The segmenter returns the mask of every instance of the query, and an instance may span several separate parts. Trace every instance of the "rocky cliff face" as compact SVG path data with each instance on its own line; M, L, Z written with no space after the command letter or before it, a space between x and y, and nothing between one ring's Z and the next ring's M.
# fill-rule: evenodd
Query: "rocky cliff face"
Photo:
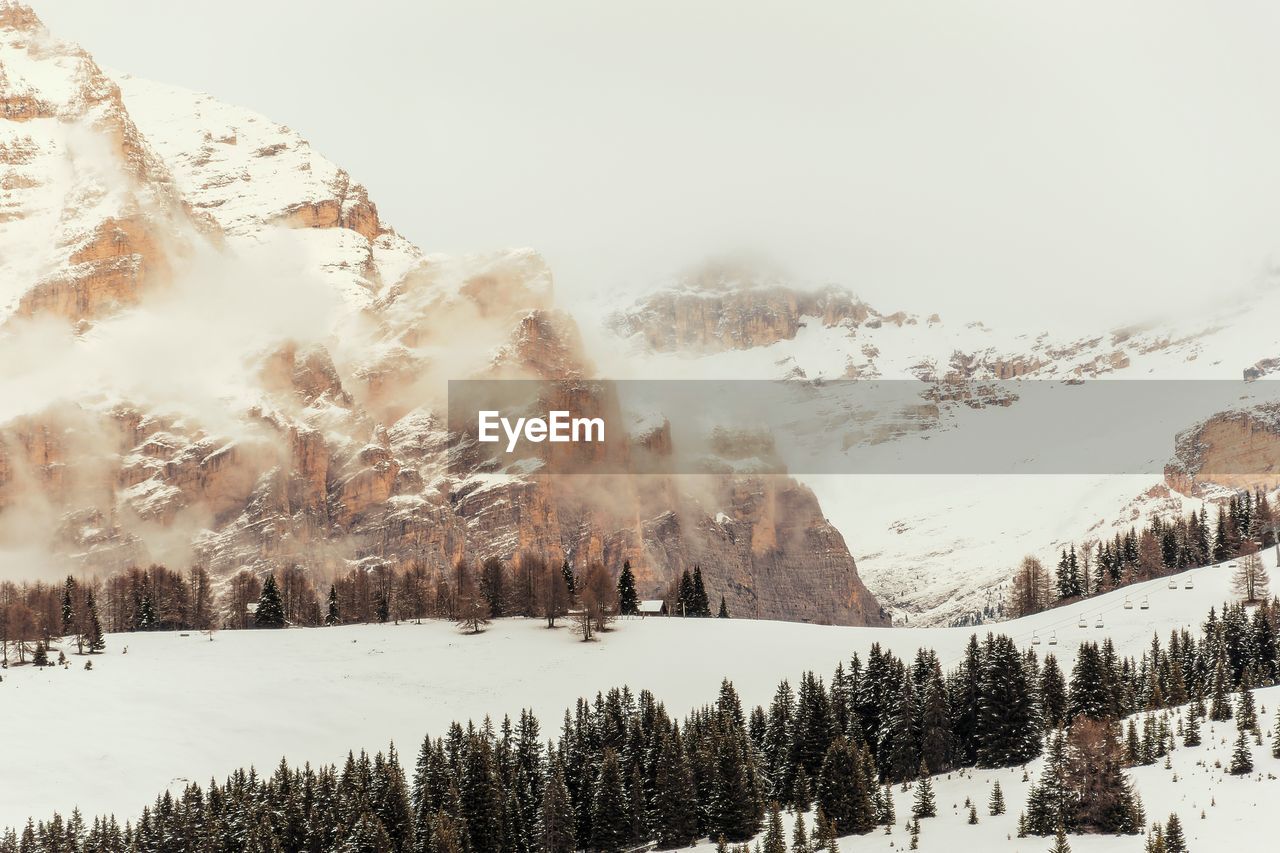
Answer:
M1280 483L1280 406L1266 405L1246 410L1224 412L1211 417L1177 436L1175 461L1165 468L1165 481L1168 487L1183 494L1206 498L1228 490L1275 489Z
M549 475L450 468L446 460L455 441L442 421L448 377L587 379L595 370L572 318L556 309L550 270L528 249L460 259L425 255L384 223L366 191L290 129L201 95L130 78L108 79L82 49L55 40L25 6L0 3L0 344L31 340L41 320L68 321L74 334L41 339L47 365L109 356L131 320L192 291L174 287L197 273L202 299L234 284L208 273L207 259L269 258L244 324L264 328L298 310L298 282L324 290L324 327L250 340L230 333L210 348L236 379L228 391L177 380L172 397L118 375L97 391L32 403L17 395L0 402L0 549L42 553L52 572L75 567L105 570L152 560L204 564L218 576L301 563L323 582L335 573L378 565L445 570L460 558L511 557L528 550L581 566L597 560L614 570L631 559L643 594L655 594L684 569L701 564L710 591L740 615L874 625L882 619L839 533L826 521L812 493L788 478ZM865 316L855 304L778 296L782 319L761 321L750 334L765 338L818 307L835 322ZM657 458L672 452L670 432L650 425L621 440L624 463L634 446ZM205 326L198 316L187 331L193 344L237 328ZM148 368L165 375L163 354Z
M0 286L0 323L8 315L27 317L49 314L74 322L89 320L138 301L144 288L163 280L172 254L180 253L197 226L172 185L171 176L140 134L124 106L121 91L81 48L52 39L28 7L9 5L0 11L0 176L4 192L0 221L6 224L0 243L8 280Z
M829 326L843 325L853 329L863 324L916 322L902 314L885 317L839 288L799 289L773 275L743 264L714 263L687 275L677 287L655 293L609 318L612 330L625 337L636 336L652 351L690 351L702 353L767 346L778 341L794 339L805 321Z

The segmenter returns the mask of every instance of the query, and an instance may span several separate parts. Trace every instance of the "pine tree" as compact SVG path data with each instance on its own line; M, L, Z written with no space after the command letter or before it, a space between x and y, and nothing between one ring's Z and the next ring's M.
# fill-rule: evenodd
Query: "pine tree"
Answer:
M1059 732L1049 738L1047 752L1043 769L1039 778L1028 794L1025 816L1025 831L1032 835L1046 836L1060 826L1075 828L1075 806L1073 794L1068 786L1068 761L1067 740L1065 734Z
M975 825L979 823L976 806L970 804L968 822L971 825Z
M831 821L819 807L815 815L815 825L813 847L815 851L822 850L832 853L838 853L838 848L836 840L836 831Z
M1021 656L1010 638L1000 635L989 640L979 697L977 736L978 763L985 767L998 767L1024 763L1037 756L1041 750L1042 723L1034 696L1029 684Z
M1229 686L1229 678L1226 669L1225 653L1220 649L1216 660L1212 683L1212 694L1209 711L1209 719L1220 722L1230 719L1232 715L1232 708L1228 698Z
M575 818L562 767L557 763L555 770L550 776L543 790L543 796L539 811L537 833L540 844L540 849L546 853L573 853L577 848L575 832Z
M723 709L712 725L707 750L712 763L712 771L708 787L710 795L707 799L709 826L713 833L723 833L729 840L740 841L753 837L759 830L763 804L759 799L753 757L753 750L739 721L735 721L732 713ZM733 693L733 706L737 708L737 696Z
M806 831L804 814L801 812L797 812L792 837L792 844L791 849L792 853L810 853L810 847Z
M912 810L913 817L917 819L924 817L936 817L936 805L928 766L922 761L919 768L915 794Z
M676 603L676 609L681 617L696 616L696 599L692 575L687 568L682 573L678 588Z
M943 771L949 768L953 741L950 710L946 687L940 665L935 657L931 670L924 682L919 712L920 758L936 771Z
M325 626L333 626L339 624L341 620L336 586L332 583L328 595L327 611L325 619Z
M626 794L617 753L611 749L606 748L593 794L591 806L591 849L605 853L620 853L628 844L630 832L629 820L626 804Z
M797 811L803 813L808 812L812 806L813 797L808 775L802 765L797 768L793 790L792 803Z
M576 601L577 594L576 579L575 575L569 563L566 559L562 564L561 573L569 596L570 602Z
M1054 845L1050 849L1050 853L1070 853L1071 848L1067 840L1065 828L1060 824L1056 831Z
M763 840L762 853L787 853L784 832L779 804L775 801L770 803L767 813L765 834Z
M891 827L896 821L895 809L891 787L887 782L882 788L882 794L879 802L880 810L877 816L877 823L883 824L887 827Z
M136 626L137 630L145 631L150 630L156 627L156 616L152 599L149 591L145 591L142 595L137 609L136 622Z
M62 595L61 610L62 635L67 636L76 632L76 615L74 605L76 594L76 583L73 576L68 575L65 582Z
M263 584L261 595L254 616L254 626L260 628L283 628L285 624L285 616L278 586L273 574L268 574Z
M1246 669L1239 685L1239 693L1235 715L1237 727L1242 730L1258 731L1259 729L1254 698L1252 690L1252 684L1248 669Z
M637 615L639 611L639 602L635 585L635 578L629 560L625 560L617 583L618 606L620 614L626 616Z
M1060 727L1066 724L1068 706L1066 684L1055 655L1050 654L1046 656L1040 679L1040 703L1046 728Z
M769 797L780 802L792 801L793 795L793 782L795 766L790 759L794 724L795 698L788 681L784 680L779 684L770 705L761 750L763 754L764 772L768 782Z
M867 787L867 774L863 764L864 758L858 747L843 737L838 737L830 746L823 761L819 781L817 801L824 814L833 822L837 834L865 833L875 827L874 790Z
M726 619L730 618L726 603L725 597L722 594L717 616L722 619Z
M1167 849L1162 828L1158 822L1153 824L1148 835L1147 841L1144 847L1145 853L1167 853Z
M1277 709L1276 721L1273 733L1273 740L1272 753L1273 757L1280 758L1280 709Z
M988 803L989 813L992 817L1004 814L1006 810L1006 806L1001 786L999 780L995 781Z
M1246 736L1245 730L1241 729L1238 733L1232 755L1232 759L1229 772L1234 775L1245 775L1251 773L1253 769L1252 752Z
M693 600L691 608L692 614L701 617L710 617L711 613L708 596L704 584L700 566L695 565L692 576L693 594Z
M385 828L377 817L365 811L357 819L339 849L341 853L385 853L393 848L390 838Z
M697 835L697 824L695 784L678 728L668 735L664 731L658 739L659 748L655 778L652 822L656 832L659 849L672 849L690 845Z
M1188 747L1197 746L1201 744L1200 724L1198 715L1192 710L1188 714L1184 729L1183 746Z
M389 849L397 853L411 853L414 840L414 826L408 788L395 748L392 744L386 757L380 753L375 757L373 785L371 799L374 812L391 838L392 845ZM282 762L282 768L287 774L287 768Z
M86 594L85 604L87 625L86 636L88 647L91 654L103 651L105 647L105 640L100 619L98 614L95 596L93 590L89 589Z
M1170 813L1164 831L1164 841L1166 853L1188 853L1184 834L1179 817L1176 813Z

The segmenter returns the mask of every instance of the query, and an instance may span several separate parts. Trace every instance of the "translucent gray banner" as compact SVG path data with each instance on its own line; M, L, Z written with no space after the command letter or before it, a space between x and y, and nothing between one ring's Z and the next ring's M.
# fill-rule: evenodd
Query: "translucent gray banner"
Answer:
M1199 475L1280 476L1280 381L1111 380L1079 381L1013 380L954 383L910 380L775 381L619 380L462 380L449 383L450 473L457 476L481 473L618 474L792 473L796 474L1164 474L1170 469Z

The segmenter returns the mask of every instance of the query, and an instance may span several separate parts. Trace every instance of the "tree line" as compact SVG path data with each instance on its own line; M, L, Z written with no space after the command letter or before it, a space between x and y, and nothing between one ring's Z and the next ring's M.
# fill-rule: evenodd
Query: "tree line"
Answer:
M322 599L307 571L296 564L262 575L244 569L217 586L203 567L193 567L182 573L159 564L129 568L103 579L78 580L69 575L64 584L0 582L0 661L24 663L59 637L75 637L78 647L101 651L104 632L118 632L308 627L437 619L456 622L468 632L477 633L493 618L517 616L545 619L549 628L570 619L575 630L586 641L607 630L617 616L639 613L635 577L628 560L616 582L600 563L578 572L566 561L556 567L534 554L523 554L509 563L492 556L476 567L462 559L449 572L429 572L419 566L398 572L386 564L355 567L332 582ZM696 570L698 601L707 601L700 570ZM692 590L691 576L686 570L683 582ZM672 594L683 600L683 586ZM704 615L696 606L689 615Z
M1236 493L1217 508L1216 518L1211 521L1205 507L1170 521L1155 515L1145 527L1115 534L1111 540L1093 541L1062 549L1055 571L1050 571L1034 556L1026 556L1014 574L1006 612L1014 619L1136 583L1237 558L1247 558L1250 578L1237 578L1237 588L1252 602L1266 597L1265 571L1256 552L1277 544L1277 522L1265 490Z
M55 638L70 638L79 654L95 654L106 649L103 624L100 615L96 587L82 585L69 575L61 586L41 583L21 586L8 582L0 584L0 666L7 667L12 662L19 665L29 662L41 665L47 663L49 649Z
M1272 599L1251 611L1238 604L1210 611L1198 635L1179 629L1134 657L1120 658L1109 640L1082 645L1069 675L1053 656L1019 649L1007 635L972 636L959 661L946 670L935 651L923 648L906 660L873 643L864 660L856 653L827 679L811 672L780 684L768 705L746 710L731 682L723 681L714 700L677 721L652 694L621 688L578 701L549 741L531 711L499 723L454 723L440 737L423 739L409 779L395 753L349 755L343 767L290 767L284 760L269 778L241 769L221 784L188 785L180 795L163 794L133 822L56 816L0 835L0 853L133 853L205 851L398 851L408 853L567 853L576 849L617 853L648 842L672 850L704 836L742 843L774 825L780 808L816 809L823 844L839 835L865 833L896 820L893 784L910 784L914 792L909 810L916 825L934 814L929 773L1024 764L1049 749L1048 762L1019 821L1021 832L1038 835L1075 832L1137 833L1146 818L1123 768L1152 760L1172 745L1173 735L1153 712L1191 702L1183 745L1195 746L1199 716L1217 720L1249 713L1252 686L1276 683L1278 601ZM1120 720L1145 713L1142 736L1132 721L1126 739ZM1242 691L1234 708L1227 694Z

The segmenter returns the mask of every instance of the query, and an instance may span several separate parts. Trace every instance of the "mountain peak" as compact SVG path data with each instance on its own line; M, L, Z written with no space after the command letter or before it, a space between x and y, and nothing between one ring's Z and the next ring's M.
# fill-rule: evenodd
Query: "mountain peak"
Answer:
M15 2L15 0L0 0L0 31L12 31L30 33L40 32L44 30L44 25L31 7L24 3Z

